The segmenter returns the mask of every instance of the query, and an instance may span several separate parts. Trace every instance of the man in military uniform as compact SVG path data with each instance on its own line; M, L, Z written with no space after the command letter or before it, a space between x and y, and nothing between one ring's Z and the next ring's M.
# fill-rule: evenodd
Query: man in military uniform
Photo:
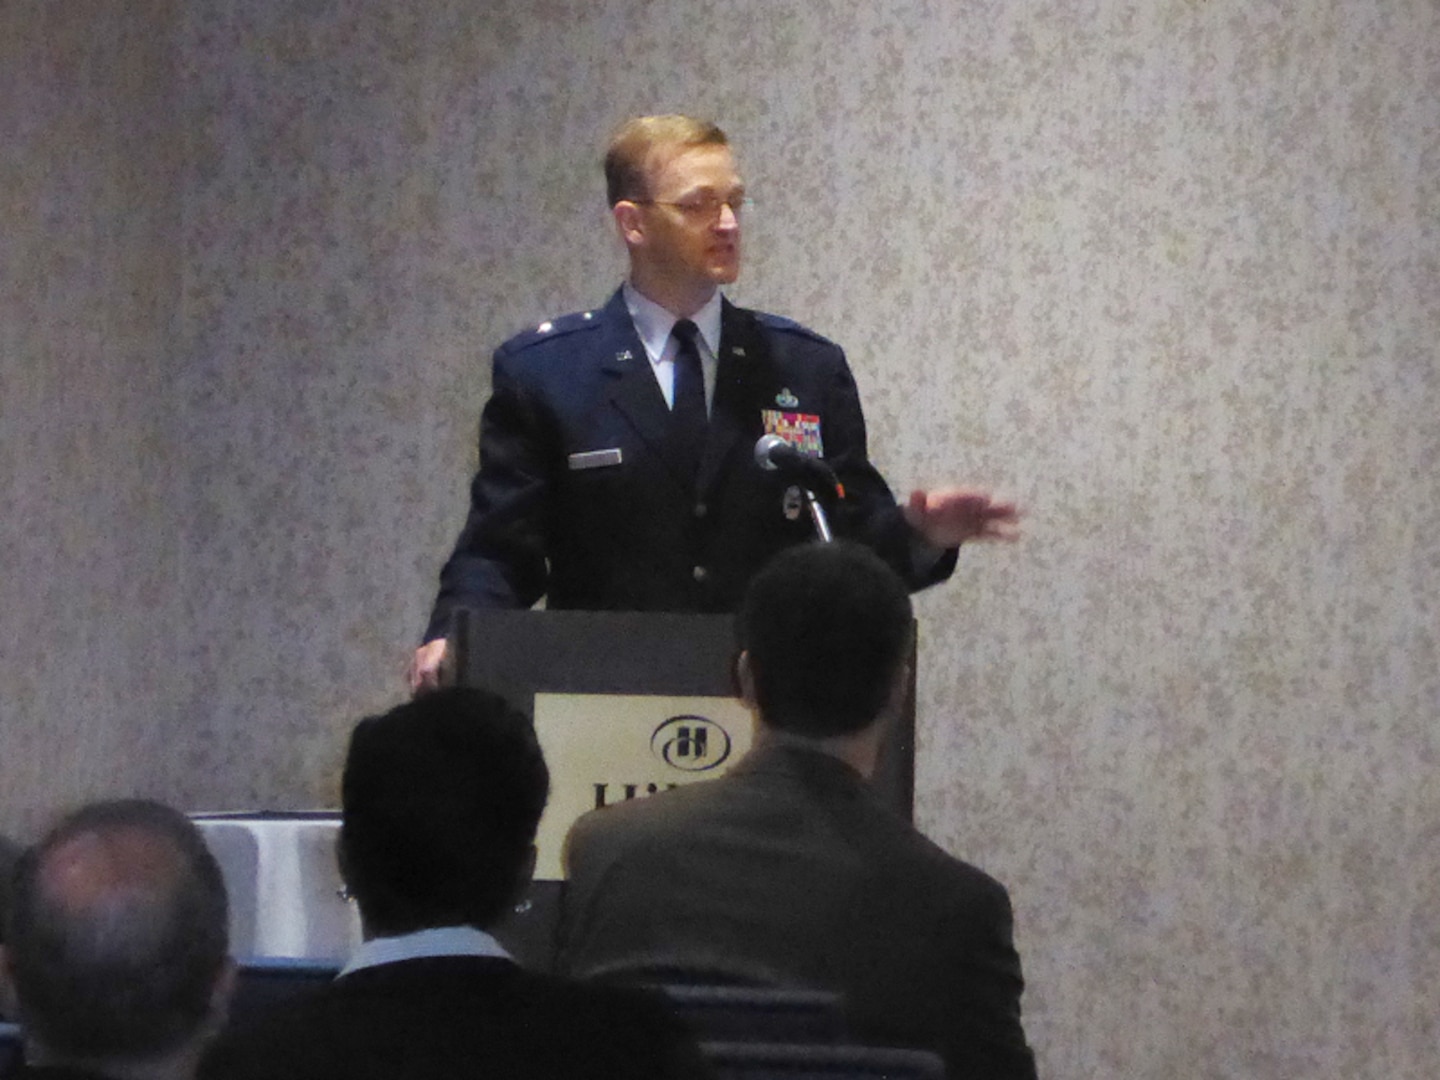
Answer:
M838 483L823 495L835 534L871 546L915 590L945 579L953 569L959 544L971 539L1011 539L1015 536L1016 508L968 487L914 492L902 508L868 460L864 422L853 377L840 347L791 320L735 307L718 290L738 277L745 189L724 133L716 126L681 115L632 119L613 138L604 165L613 220L629 254L629 278L603 308L556 319L506 342L495 352L491 396L481 417L480 468L472 483L469 517L443 570L433 614L407 675L417 693L436 684L453 615L459 607L529 607L544 595L550 608L722 612L735 609L751 576L774 554L814 535L791 476L761 469L753 458L756 441L768 432L829 466Z

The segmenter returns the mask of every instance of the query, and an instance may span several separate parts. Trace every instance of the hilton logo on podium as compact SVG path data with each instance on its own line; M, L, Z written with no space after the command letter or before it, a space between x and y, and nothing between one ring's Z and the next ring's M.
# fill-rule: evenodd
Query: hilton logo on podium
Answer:
M728 759L732 751L731 736L721 724L697 714L683 714L668 718L655 728L650 738L650 748L653 755L671 768L692 773L701 773L717 768ZM679 786L676 782L654 781L647 783L626 783L617 785L625 802ZM601 809L609 803L610 783L594 782L594 809Z
M652 753L669 766L688 772L704 772L718 767L729 758L732 747L730 736L722 725L703 716L688 714L671 717L659 725L652 734L650 744Z

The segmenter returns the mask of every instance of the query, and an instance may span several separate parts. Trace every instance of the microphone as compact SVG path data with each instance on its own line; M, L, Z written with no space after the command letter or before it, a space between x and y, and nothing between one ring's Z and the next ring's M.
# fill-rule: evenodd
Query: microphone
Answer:
M757 442L754 449L754 459L760 467L768 471L780 471L812 483L819 481L828 492L842 493L834 471L820 458L803 453L777 434L765 434Z

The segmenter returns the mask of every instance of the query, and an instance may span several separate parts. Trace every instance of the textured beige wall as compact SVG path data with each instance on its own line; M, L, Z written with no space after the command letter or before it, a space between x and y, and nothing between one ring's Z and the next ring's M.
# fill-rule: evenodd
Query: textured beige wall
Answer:
M152 2L77 6L21 2L0 4L0 831L23 831L59 801L83 792L118 789L168 794L167 759L184 724L176 709L180 688L171 659L182 632L175 570L181 550L173 434L171 338L180 292L180 146L168 121L173 98L172 3Z
M1016 494L1030 511L1023 545L964 553L955 582L924 596L918 818L930 834L1010 884L1028 977L1027 1024L1047 1077L1432 1078L1440 1064L1440 796L1437 792L1440 556L1440 14L1431 0L1294 5L1210 2L526 2L314 5L238 0L80 17L37 2L0 6L3 146L0 443L5 569L0 617L0 827L24 831L55 804L101 791L145 787L192 806L328 803L344 732L357 713L389 704L462 510L489 349L524 324L603 300L621 265L605 228L596 158L606 130L629 113L679 108L716 116L736 139L757 200L738 300L798 317L846 345L865 395L876 455L898 487L965 477Z

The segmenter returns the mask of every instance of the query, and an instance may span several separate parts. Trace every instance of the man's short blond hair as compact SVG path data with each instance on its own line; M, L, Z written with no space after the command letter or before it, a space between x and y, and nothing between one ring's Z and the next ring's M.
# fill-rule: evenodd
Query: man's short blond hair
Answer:
M604 160L608 202L611 207L623 200L643 200L650 197L649 178L661 153L705 146L728 146L727 136L716 124L683 115L639 116L626 122L611 139Z

